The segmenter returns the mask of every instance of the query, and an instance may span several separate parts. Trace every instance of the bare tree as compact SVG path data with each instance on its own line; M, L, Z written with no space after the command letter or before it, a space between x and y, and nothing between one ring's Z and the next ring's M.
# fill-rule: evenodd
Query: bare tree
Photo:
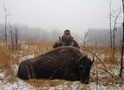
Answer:
M109 17L109 27L110 33L109 31L110 37L110 45L112 49L112 14L113 16L111 5L112 2L110 2L109 5L109 15L108 13Z
M5 6L3 3L3 6L5 14L5 32L4 33L5 37L4 41L5 39L5 43L7 46L7 26L8 20L8 16L10 16L10 12L9 11Z
M85 32L84 33L84 37L81 38L81 40L82 40L84 45L90 40L87 40L88 32L89 31Z
M19 34L17 27L15 27L15 46L17 51L19 44L18 46Z
M117 27L117 22L122 11L121 7L117 8L119 9L113 10L112 9L112 2L110 2L109 5L109 15L108 13L109 17L109 30L110 38L110 42L111 50L113 47L113 57L115 53L115 42ZM112 20L113 20L113 21L112 22ZM113 28L113 29L112 30L112 28Z
M123 66L123 56L124 44L124 0L122 0L123 12L123 21L122 25L123 29L123 37L122 42L121 55L121 63L120 68L121 66L120 71L119 77L120 76L122 76Z
M113 57L115 54L115 41L117 28L117 22L122 11L121 7L120 7L116 10L115 11L113 15L114 21L113 34Z
M14 52L14 44L13 31L13 26L11 25L9 25L9 30L11 43L11 46Z
M18 46L19 35L19 32L16 26L12 25L9 25L9 30L11 43L11 48L12 46L13 51L18 49L19 44Z

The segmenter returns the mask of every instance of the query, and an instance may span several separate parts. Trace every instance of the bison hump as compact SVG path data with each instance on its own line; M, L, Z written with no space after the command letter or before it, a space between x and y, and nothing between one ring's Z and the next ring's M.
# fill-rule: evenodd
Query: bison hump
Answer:
M55 50L57 50L59 55L64 56L65 56L69 59L76 59L83 55L78 48L71 46L64 46L62 47L61 47L57 49Z

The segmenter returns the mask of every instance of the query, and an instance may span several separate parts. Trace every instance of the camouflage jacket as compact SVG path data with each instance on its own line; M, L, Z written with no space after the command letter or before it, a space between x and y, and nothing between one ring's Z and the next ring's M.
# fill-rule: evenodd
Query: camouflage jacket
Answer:
M63 35L63 37L59 39L61 40L60 44L57 44L57 41L54 43L53 48L56 48L62 46L73 46L79 48L79 47L78 43L74 40L73 41L73 37L72 37L68 40L67 41Z

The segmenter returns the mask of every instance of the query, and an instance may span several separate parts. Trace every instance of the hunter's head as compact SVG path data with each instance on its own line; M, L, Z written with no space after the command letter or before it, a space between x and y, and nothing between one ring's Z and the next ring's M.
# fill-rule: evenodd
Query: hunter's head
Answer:
M67 38L67 40L71 37L70 30L66 29L64 32L64 36L66 40Z

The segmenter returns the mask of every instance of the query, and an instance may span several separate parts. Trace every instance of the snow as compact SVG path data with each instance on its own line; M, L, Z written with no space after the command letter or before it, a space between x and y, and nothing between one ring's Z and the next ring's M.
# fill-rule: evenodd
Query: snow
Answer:
M57 84L56 89L61 90L66 90L64 89L69 90L68 86L66 85L58 85Z
M124 85L120 86L119 84L113 84L115 85L111 86L112 83L110 82L108 86L98 85L100 84L96 85L96 82L91 82L88 84L82 84L81 82L77 81L72 81L70 86L68 86L68 82L63 83L65 84L53 86L44 87L40 87L39 89L44 90L57 90L55 89L60 90L82 90L84 88L89 90L89 89L93 90L97 90L97 86L98 88L98 90L124 90ZM0 90L37 90L36 88L30 85L30 84L23 80L17 78L17 80L15 82L11 83L10 82L6 83L5 82L4 80L0 80ZM0 77L4 77L3 78L5 77L5 73L3 72L1 72L0 75ZM18 66L16 65L12 66L16 68L12 70L15 70L16 73L17 71ZM60 80L55 80L58 81Z
M14 65L12 65L12 71L13 71L15 76L16 76L18 69L18 65L16 64Z
M20 57L19 63L27 59L34 58L35 57L33 53L32 55L28 55L21 58Z
M15 82L11 83L7 82L9 83L5 83L7 78L6 76L5 78L5 71L4 73L1 69L0 72L0 90L35 90L35 88L26 82L22 80L17 78L17 80ZM15 76L16 76L18 69L18 65L16 64L14 65L12 65L12 71L13 71ZM22 61L29 58L34 58L34 55L28 55L21 58Z
M0 74L0 78L4 78L5 74L6 73L2 72Z
M65 83L61 85L52 86L44 87L46 86L40 87L38 87L39 90L80 90L84 89L85 90L85 89L98 90L96 89L101 90L124 90L124 85L121 86L118 84L110 82L109 85L105 86L101 84L98 84L97 86L96 82L91 82L88 84L82 84L81 82L77 81L73 81L69 86L67 81L66 83L65 81ZM6 79L5 80L6 76L5 78L5 72L2 72L0 69L0 90L37 90L37 88L35 87L34 87L27 82L18 78L17 79L17 80L12 83L9 82L5 83ZM16 75L18 70L18 65L16 64L14 65L12 65L12 69L14 73L14 75ZM115 74L113 75L118 75L119 69L120 66L116 66L118 67L113 68L111 72ZM20 62L27 59L32 58L34 58L34 53L33 55L29 55L25 56L20 59ZM104 77L108 75L109 74L101 75L103 74L99 74L99 77ZM97 67L101 67L100 63L99 65L98 63ZM58 81L60 80L55 80ZM103 55L102 57L104 57ZM47 83L47 80L46 81Z
M109 86L98 85L100 84L96 85L97 84L93 82L89 84L90 88L93 90L124 90L124 89L123 85L122 87L119 87L118 83L116 86L111 86L107 85ZM98 89L97 88L98 86Z
M16 81L12 83L8 82L6 84L7 79L11 77L10 76L6 77L5 76L5 71L4 73L1 69L0 72L0 90L34 90L34 87L30 85L26 82L22 80L17 78L17 80ZM13 65L12 69L14 72L15 76L16 76L18 68L19 67L15 64L16 65Z
M7 78L9 78L9 76L7 77L5 77L5 72L0 71L0 90L25 90L23 89L28 90L34 90L34 87L30 85L26 82L24 82L24 81L17 78L17 80L16 81L12 83L8 82L6 84ZM17 66L18 65L14 65L14 67L16 67L14 70L16 70L13 72L17 73Z
M6 83L6 84L2 82L0 82L0 90L34 90L35 88L27 83L19 79L15 82L13 83Z
M21 58L21 60L25 60L30 58L34 58L34 54L32 55L28 55Z
M11 45L11 43L6 43L8 44L4 43L1 43L1 46L4 46Z
M8 44L4 43L1 43L1 46L6 46Z

